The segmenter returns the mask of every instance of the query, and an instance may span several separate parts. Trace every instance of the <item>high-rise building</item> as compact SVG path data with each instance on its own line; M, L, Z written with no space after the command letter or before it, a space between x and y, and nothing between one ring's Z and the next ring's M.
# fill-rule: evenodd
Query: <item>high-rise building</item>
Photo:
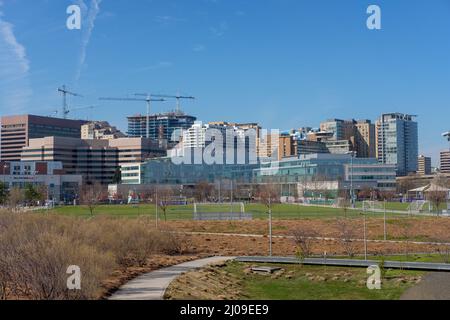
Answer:
M1 132L0 153L1 161L20 161L22 148L28 146L29 139L41 138L49 136L68 137L79 138L81 133L81 126L87 121L63 119L30 115L18 115L16 116L5 116L1 118Z
M284 158L295 156L298 154L298 141L294 139L294 136L290 134L281 134L279 138L278 151L278 160L280 160Z
M376 140L375 125L369 120L358 120L355 124L355 137L353 142L355 151L357 152L357 156L363 158L376 158Z
M333 134L332 138L330 139L337 140L342 140L346 139L347 130L345 121L340 119L330 119L325 121L320 124L320 131L325 132L332 132Z
M321 123L320 128L320 132L316 133L316 136L322 141L328 140L329 141L343 141L347 140L351 142L352 148L360 158L374 158L376 155L376 142L375 125L369 120L358 120L350 119L352 120L331 119ZM314 134L312 134L310 138L314 139Z
M390 113L382 115L376 124L377 144L377 157L379 161L384 164L392 164L396 165L398 176L404 176L417 171L418 167L418 126L416 121L414 120L415 116L401 113Z
M189 129L195 122L196 118L180 112L151 115L149 118L149 138L155 140L166 140L171 144L179 142L173 139L173 135L178 131ZM127 133L129 137L140 137L144 138L147 137L147 115L136 115L128 117L128 131Z
M440 154L440 169L441 173L450 173L450 151L442 151Z
M421 175L429 175L432 173L431 166L431 157L427 157L423 155L420 155L418 158L418 168L417 173Z

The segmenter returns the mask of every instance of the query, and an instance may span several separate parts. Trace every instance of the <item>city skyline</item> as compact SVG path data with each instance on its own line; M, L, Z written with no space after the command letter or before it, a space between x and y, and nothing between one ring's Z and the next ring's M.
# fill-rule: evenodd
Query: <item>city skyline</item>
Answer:
M98 105L94 110L78 112L72 116L94 120L106 120L126 132L126 117L139 113L145 114L145 104L103 102L97 101L100 96L120 96L153 90L157 93L173 94L177 92L197 96L195 102L183 102L184 110L205 122L218 120L260 123L264 127L285 130L307 126L318 127L321 121L331 118L376 120L382 113L399 112L418 115L420 153L432 157L434 166L438 161L440 151L449 147L440 134L449 129L446 120L450 114L447 106L450 96L445 86L450 77L450 63L447 58L450 46L445 40L450 33L450 22L445 17L450 11L448 2L438 1L431 7L416 3L378 1L383 13L383 28L379 31L371 31L365 28L367 1L350 1L344 4L304 1L269 2L263 9L248 1L199 1L188 5L179 1L142 1L138 4L121 1L19 1L0 1L0 68L0 110L2 115L24 113L47 115L61 108L61 98L55 88L65 83L85 98L69 98L70 106ZM70 31L65 28L67 6L73 3L83 4L87 15L80 31ZM175 109L175 102L154 105L153 113Z

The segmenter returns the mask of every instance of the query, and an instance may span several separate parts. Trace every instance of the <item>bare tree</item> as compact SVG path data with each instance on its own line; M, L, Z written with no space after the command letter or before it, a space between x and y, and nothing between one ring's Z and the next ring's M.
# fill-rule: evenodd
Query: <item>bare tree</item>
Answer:
M101 202L104 199L105 195L104 189L102 185L98 183L93 184L95 185L86 185L82 188L80 196L80 200L81 204L87 206L91 215L94 215L94 211L95 209Z
M317 238L318 234L315 230L305 227L300 226L295 229L291 231L292 237L293 235L294 242L297 247L298 251L297 253L300 259L302 260L312 255L312 245Z
M441 205L447 201L447 194L445 191L441 191L437 189L435 189L427 192L426 196L428 201L430 201L432 205L436 212L437 213L439 213L439 208L440 210Z
M201 181L196 184L195 189L195 197L197 201L202 202L206 202L210 199L214 192L214 186L206 181Z
M403 240L404 250L406 258L408 258L410 253L410 243L412 236L411 224L408 222L404 222L401 224L401 228L400 230Z
M16 210L18 206L24 202L25 198L24 191L17 187L13 187L9 192L8 198L8 202L9 206L12 210Z
M434 185L441 187L446 188L450 187L450 182L448 178L444 175L442 174L438 174L437 176L433 178L432 183Z
M340 189L338 193L339 195L339 206L343 211L345 219L346 217L347 219L347 214L350 207L351 206L350 195L347 189Z
M382 191L378 193L381 200L389 202L393 200L395 196L395 192L391 191Z
M339 234L339 239L342 246L344 250L349 257L354 257L357 245L354 241L356 237L356 229L353 223L350 219L346 218L338 218L336 221L336 228Z
M436 250L436 251L439 255L443 261L444 263L449 264L450 262L450 246L446 245L447 246L439 247Z
M165 221L167 221L167 210L169 207L171 205L174 193L173 189L169 186L159 186L156 191L157 193L157 203L158 207L162 210L164 217Z
M398 181L397 186L397 191L400 193L405 194L410 190L416 187L419 181L417 175L413 173L412 173L407 176L408 177L403 177Z
M279 189L276 184L271 183L267 183L258 186L257 194L256 195L260 202L262 204L267 208L268 212L268 213L272 211L272 209L275 204L280 203L280 196Z

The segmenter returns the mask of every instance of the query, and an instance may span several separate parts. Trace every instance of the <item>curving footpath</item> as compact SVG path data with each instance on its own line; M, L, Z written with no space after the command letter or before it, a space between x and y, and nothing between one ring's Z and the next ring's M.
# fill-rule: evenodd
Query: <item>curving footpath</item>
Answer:
M409 289L401 296L400 300L450 300L450 273L445 273L433 272L425 275L421 282L415 286L414 286Z
M234 259L234 257L209 257L211 258L200 259L165 268L148 273L138 277L119 288L108 300L163 300L165 291L172 281L182 274L186 272L204 267L211 264L219 263Z

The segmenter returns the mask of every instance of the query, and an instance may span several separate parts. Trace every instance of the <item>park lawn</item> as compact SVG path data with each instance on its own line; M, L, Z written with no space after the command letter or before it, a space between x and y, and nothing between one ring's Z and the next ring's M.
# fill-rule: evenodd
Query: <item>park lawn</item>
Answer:
M365 268L358 268L290 265L274 264L259 264L259 266L271 266L284 268L285 272L279 277L255 274L246 274L244 270L250 265L242 263L232 262L227 265L225 270L242 282L242 295L239 299L260 300L397 300L409 288L416 284L416 281L425 273L417 271L387 270L385 278L382 282L382 290L369 290L366 285L367 276Z
M273 219L290 219L313 218L331 218L345 215L342 209L330 207L324 207L304 206L292 204L277 204L273 206ZM147 204L141 204L137 205L99 205L95 207L93 213L95 216L100 215L107 215L119 217L135 218L142 216L155 216L156 210L155 205ZM192 205L180 205L178 206L170 206L167 210L167 220L192 220L194 210ZM90 217L91 215L87 206L64 206L48 210L52 213L80 217ZM263 204L245 204L245 211L252 214L254 219L268 219L267 209ZM198 206L198 210L204 212L231 212L229 204L216 205ZM358 210L347 210L347 216L352 217L356 217L360 214ZM240 212L240 207L237 205L233 205L232 211L236 212ZM162 210L158 208L158 213L161 220L165 219ZM40 212L47 212L47 209Z

